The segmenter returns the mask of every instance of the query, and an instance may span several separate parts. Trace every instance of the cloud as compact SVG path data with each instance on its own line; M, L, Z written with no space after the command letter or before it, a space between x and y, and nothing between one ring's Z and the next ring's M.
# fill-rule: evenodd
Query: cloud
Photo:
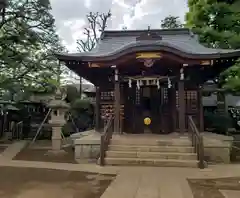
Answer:
M169 15L179 16L182 21L184 20L184 16L187 9L187 0L50 0L52 7L52 13L56 20L56 24L58 32L60 36L63 40L67 47L69 51L76 51L76 40L84 36L82 31L86 24L86 14L90 12L90 11L95 12L105 13L111 10L112 12L112 18L108 25L108 29L121 29L124 25L129 29L145 29L149 26L152 28L159 28L161 23L162 19Z

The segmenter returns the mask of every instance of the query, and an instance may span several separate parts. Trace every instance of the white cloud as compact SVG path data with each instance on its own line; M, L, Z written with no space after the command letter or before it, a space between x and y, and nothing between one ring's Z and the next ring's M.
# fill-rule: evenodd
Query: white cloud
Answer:
M82 32L85 25L86 18L85 17L90 11L103 13L111 9L113 15L111 20L108 25L108 29L121 29L124 25L129 29L145 29L149 26L152 28L159 28L162 20L168 15L179 16L182 21L184 20L184 16L187 9L187 0L50 0L53 9L52 12L56 20L56 25L60 36L64 41L69 51L76 51L76 40L84 36Z

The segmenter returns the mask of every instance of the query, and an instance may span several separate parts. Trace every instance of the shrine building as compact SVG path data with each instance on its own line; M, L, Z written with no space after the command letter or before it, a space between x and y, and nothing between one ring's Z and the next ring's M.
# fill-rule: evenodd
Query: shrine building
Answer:
M59 61L64 62L67 67L96 86L96 118L95 116L96 131L103 131L104 125L104 121L109 117L113 117L114 121L112 129L114 133L120 133L141 134L145 133L160 134L168 134L174 132L184 133L188 128L188 116L192 117L199 131L204 131L203 109L201 97L202 97L202 85L208 80L213 79L226 69L233 65L240 56L240 50L218 49L208 48L199 43L197 35L193 34L189 29L166 29L162 30L134 30L106 31L102 33L99 43L91 52L75 53L66 53L56 54ZM148 126L144 125L144 118L150 118L150 122Z

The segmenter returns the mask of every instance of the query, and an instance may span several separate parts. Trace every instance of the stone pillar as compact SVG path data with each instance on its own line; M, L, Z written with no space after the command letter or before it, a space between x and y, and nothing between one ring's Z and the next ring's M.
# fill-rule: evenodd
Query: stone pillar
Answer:
M62 139L61 132L62 126L56 126L52 127L52 150L58 152L56 151L60 151L62 148Z
M51 120L48 122L51 124L52 128L52 152L57 153L62 152L62 128L65 123L66 123L65 116L66 111L69 109L69 105L63 100L62 99L62 94L60 90L57 90L55 97L56 98L51 101L50 101L49 105L48 105L51 110L52 108L51 115Z

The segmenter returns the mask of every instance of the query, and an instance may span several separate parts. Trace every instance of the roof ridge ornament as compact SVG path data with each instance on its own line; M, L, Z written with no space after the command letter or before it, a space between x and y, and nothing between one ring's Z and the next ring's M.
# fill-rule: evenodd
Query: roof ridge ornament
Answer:
M156 40L162 40L162 37L158 34L157 33L150 30L150 26L148 26L148 30L143 32L144 33L141 33L137 38L136 36L136 41L141 41Z

